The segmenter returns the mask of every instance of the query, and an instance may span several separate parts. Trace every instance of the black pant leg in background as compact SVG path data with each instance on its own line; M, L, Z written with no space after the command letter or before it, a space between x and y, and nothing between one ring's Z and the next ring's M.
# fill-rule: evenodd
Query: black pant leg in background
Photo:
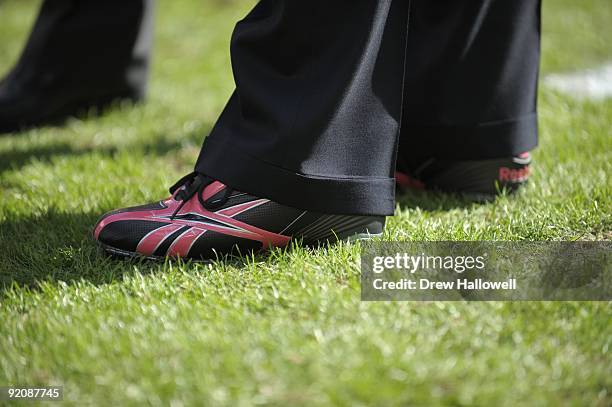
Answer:
M392 177L399 124L408 6L407 0L354 1L350 0L262 0L245 19L237 24L232 39L231 50L236 89L212 132L206 139L195 169L240 190L290 206L329 213L391 215L394 211L394 181Z
M42 6L25 48L13 72L24 86L62 92L66 98L70 91L85 95L106 92L113 94L126 90L144 94L147 79L152 32L154 0L105 0L101 1L45 0Z
M540 51L540 0L412 0L410 17L402 125L399 154L400 159L420 158L477 159L508 157L533 149L537 144L536 99Z

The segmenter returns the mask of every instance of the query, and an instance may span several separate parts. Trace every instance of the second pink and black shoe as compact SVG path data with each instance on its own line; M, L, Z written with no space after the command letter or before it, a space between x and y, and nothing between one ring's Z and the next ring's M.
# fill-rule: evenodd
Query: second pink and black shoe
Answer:
M429 189L461 193L470 198L477 200L491 200L504 191L508 193L515 192L528 181L531 174L531 155L527 152L514 157L484 160L469 160L459 161L430 159L416 160L408 162L399 158L395 176L397 185L400 191L410 189Z
M95 227L94 238L109 253L124 256L140 256L153 259L172 257L197 260L209 260L228 254L245 254L262 251L275 247L283 247L293 240L299 240L308 245L337 240L367 238L382 234L385 218L380 216L361 216L324 214L285 206L272 201L234 190L220 182L194 172L180 180L171 190L172 197L150 204L113 211L103 216Z

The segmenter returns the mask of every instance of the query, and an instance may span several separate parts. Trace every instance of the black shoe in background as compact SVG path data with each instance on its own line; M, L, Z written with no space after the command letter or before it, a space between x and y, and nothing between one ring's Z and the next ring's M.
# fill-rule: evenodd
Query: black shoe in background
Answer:
M428 189L460 193L468 198L479 201L493 199L502 192L513 193L526 183L531 174L530 163L531 165L531 154L527 152L514 157L480 160L446 160L428 159L414 160L409 163L398 158L396 170L396 185L400 191L408 189Z
M151 44L153 0L111 0L99 1L45 0L21 56L16 65L0 83L0 132L13 132L25 127L53 122L90 107L102 107L116 99L128 99L138 101L145 97Z

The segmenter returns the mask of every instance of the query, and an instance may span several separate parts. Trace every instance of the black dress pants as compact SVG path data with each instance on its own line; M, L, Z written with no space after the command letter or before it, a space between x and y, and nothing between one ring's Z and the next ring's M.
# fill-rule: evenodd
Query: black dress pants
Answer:
M390 215L394 214L394 170L397 151L403 158L428 157L459 159L483 159L510 156L533 149L537 143L536 96L539 60L540 24L540 0L261 0L242 22L237 23L231 42L232 66L237 87L210 135L206 138L195 169L234 188L290 206L333 214ZM20 63L28 66L21 70L34 76L42 71L64 73L73 83L110 88L116 83L145 80L150 40L151 0L117 0L97 1L47 0Z
M394 170L397 151L401 155L461 159L482 159L511 156L533 149L537 143L536 94L539 63L540 22L540 0L431 0L323 1L261 0L246 18L237 24L230 44L236 89L211 133L206 139L196 165L196 170L238 189L294 207L337 214L392 215L394 211Z
M142 97L146 90L152 35L154 0L44 0L37 19L21 56L8 78L18 84L24 91L35 92L49 104L52 95L60 94L62 99L108 95Z

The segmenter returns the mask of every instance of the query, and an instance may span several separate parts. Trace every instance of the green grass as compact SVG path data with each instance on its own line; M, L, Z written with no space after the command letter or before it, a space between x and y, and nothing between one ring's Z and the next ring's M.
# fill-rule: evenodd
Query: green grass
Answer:
M583 68L588 68L603 62L608 62L611 58L610 38L612 38L612 8L607 0L543 0L544 7L543 14L543 30L545 34L542 45L543 49L542 67L544 72L573 70Z
M249 2L173 0L160 3L150 100L145 105L117 105L103 116L69 120L65 127L48 127L0 138L0 384L63 384L69 404L199 404L484 405L612 405L611 304L580 302L550 303L361 303L359 299L358 244L342 244L317 250L299 249L275 252L271 257L222 262L211 265L133 263L111 260L99 253L89 235L98 215L115 208L159 199L176 179L191 169L201 142L232 90L227 44L233 24L249 7ZM534 181L518 196L479 206L442 194L413 194L402 198L386 232L385 239L532 240L611 239L612 101L579 101L543 89L540 96L541 148L536 152ZM578 69L612 59L603 38L612 38L608 1L545 0L544 72ZM0 72L8 69L16 57L36 11L37 1L0 1Z

